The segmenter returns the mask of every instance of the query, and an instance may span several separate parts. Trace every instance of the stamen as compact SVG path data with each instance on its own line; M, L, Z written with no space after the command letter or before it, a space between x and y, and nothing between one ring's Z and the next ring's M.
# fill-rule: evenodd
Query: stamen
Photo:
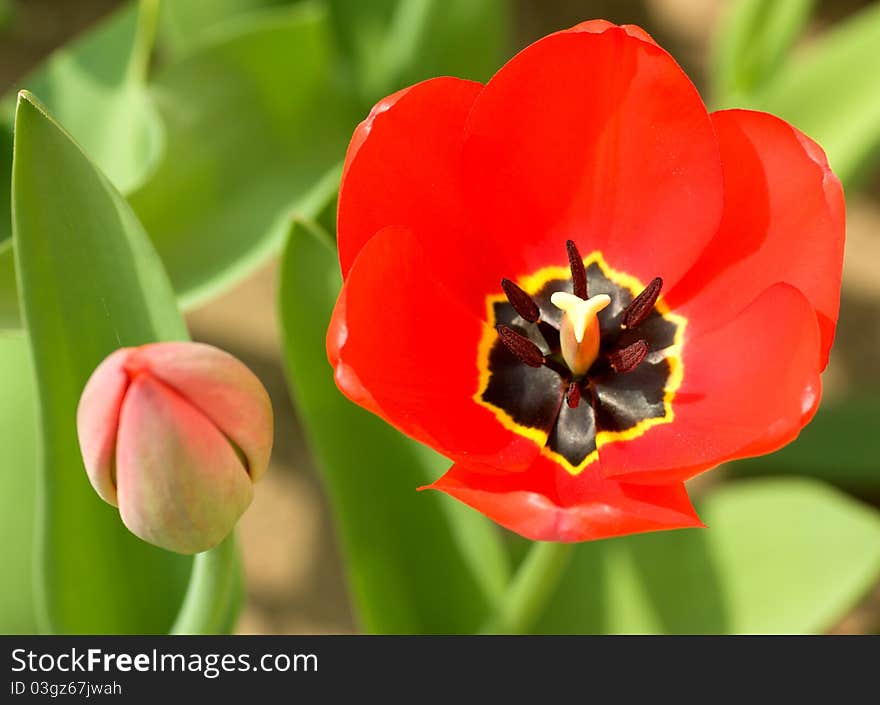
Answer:
M624 310L621 316L621 322L624 327L632 329L636 327L645 321L651 313L659 295L663 284L662 278L656 277L649 284Z
M640 339L625 347L614 351L609 354L609 362L616 373L627 373L635 369L645 358L648 352L648 345L645 340Z
M544 364L545 360L544 356L539 347L527 338L506 325L500 324L496 327L501 340L510 352L526 365L533 367L540 367Z
M540 312L538 306L527 293L511 280L504 278L501 282L502 288L509 302L519 316L525 320L532 323L537 322L540 316Z
M566 244L573 285L573 294L578 297L585 300L588 298L587 278L583 260L573 240L568 240Z
M576 381L571 381L565 394L565 399L568 406L573 409L579 405L581 394L579 383Z

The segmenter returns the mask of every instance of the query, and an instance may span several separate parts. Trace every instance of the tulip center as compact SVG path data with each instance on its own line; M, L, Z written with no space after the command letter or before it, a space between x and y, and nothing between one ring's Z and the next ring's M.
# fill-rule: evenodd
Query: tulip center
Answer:
M658 276L645 286L631 275L610 268L598 251L583 259L573 241L567 243L569 267L547 267L516 282L506 279L501 282L503 294L487 298L488 319L494 330L483 338L477 358L482 380L475 400L491 409L506 427L533 440L570 473L578 474L597 458L601 444L635 438L653 426L673 420L671 403L684 375L681 357L685 319L670 312L660 299L662 281Z

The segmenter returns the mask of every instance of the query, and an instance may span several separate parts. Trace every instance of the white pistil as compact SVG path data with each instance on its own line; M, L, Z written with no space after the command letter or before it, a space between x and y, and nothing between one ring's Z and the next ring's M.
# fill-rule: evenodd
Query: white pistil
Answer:
M600 339L599 324L597 314L611 303L611 298L605 294L598 294L585 300L568 292L555 292L551 297L551 303L563 312L560 330L560 337L562 356L575 378L584 375L589 369L598 355Z

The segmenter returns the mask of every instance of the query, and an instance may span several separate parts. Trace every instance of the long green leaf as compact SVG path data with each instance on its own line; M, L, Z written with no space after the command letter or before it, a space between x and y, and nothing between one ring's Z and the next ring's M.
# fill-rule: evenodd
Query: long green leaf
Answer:
M569 573L552 601L537 631L568 633L816 633L829 629L870 589L880 575L880 514L821 483L808 479L737 481L717 491L704 502L700 513L709 529L641 535L579 546Z
M329 237L318 232L316 226L294 225L281 263L280 306L286 362L291 388L321 470L334 510L352 590L363 628L370 632L399 633L466 632L478 629L488 614L490 604L507 579L506 559L493 526L475 513L456 506L451 517L447 498L431 493L416 493L416 487L438 476L449 463L407 439L379 419L350 403L337 389L323 348L326 331L340 284L338 265Z
M0 446L3 450L4 461L0 471L0 563L3 567L4 578L0 583L0 634L36 633L37 627L33 577L33 558L35 523L35 499L38 456L38 444L36 430L36 405L33 375L26 339L23 335L8 336L0 335Z
M718 26L714 39L711 76L714 101L718 108L735 107L744 99L770 80L781 65L787 53L810 18L816 0L787 0L783 2L768 2L764 0L739 0L731 4Z
M782 70L755 95L752 106L778 114L818 141L828 153L831 166L845 184L852 181L880 152L880 72L878 66L877 48L880 44L880 3L873 3L830 30L810 47L809 52L800 60L789 61Z
M289 213L312 214L336 186L333 170L344 154L344 146L357 118L334 82L332 45L325 14L312 6L248 14L242 21L222 25L182 59L158 73L152 90L166 124L168 145L165 159L148 183L129 197L131 203L150 235L185 306L201 299L248 271L281 246Z
M91 372L106 355L119 347L163 339L185 339L187 335L171 289L157 257L138 222L120 195L91 163L71 138L29 94L20 96L16 117L13 175L13 233L22 304L38 383L42 446L40 488L40 586L48 628L58 632L164 632L170 626L186 585L191 560L156 549L138 540L123 527L116 510L99 499L88 482L78 449L75 416L79 396Z

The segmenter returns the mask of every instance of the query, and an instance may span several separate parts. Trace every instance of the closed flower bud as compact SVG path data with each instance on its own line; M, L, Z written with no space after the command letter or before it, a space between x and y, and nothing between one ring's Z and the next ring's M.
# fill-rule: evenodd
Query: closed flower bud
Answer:
M208 345L187 342L154 344L118 350L105 359L93 373L82 394L77 413L79 441L90 482L101 498L119 508L122 521L135 535L159 547L186 554L204 551L223 541L252 500L252 484L266 471L272 449L273 417L269 396L256 376L235 357Z

